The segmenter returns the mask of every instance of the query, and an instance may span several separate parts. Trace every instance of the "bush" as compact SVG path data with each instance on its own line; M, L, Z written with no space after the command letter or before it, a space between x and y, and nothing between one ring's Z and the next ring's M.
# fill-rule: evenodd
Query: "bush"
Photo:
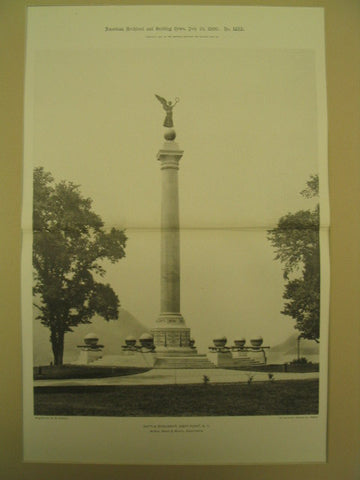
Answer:
M247 374L248 379L247 381L248 385L251 385L254 379L255 375L253 374Z
M209 383L210 379L208 376L204 375L203 376L203 384L206 385Z
M312 365L312 362L307 360L305 357L300 357L302 358L292 360L290 363L290 365Z

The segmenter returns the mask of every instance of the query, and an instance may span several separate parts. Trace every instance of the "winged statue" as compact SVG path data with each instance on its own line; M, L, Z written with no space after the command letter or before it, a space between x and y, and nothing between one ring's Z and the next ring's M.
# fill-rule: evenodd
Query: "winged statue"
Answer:
M170 101L168 101L164 98L156 94L155 95L156 97L162 105L166 113L166 116L163 125L164 127L171 128L174 126L173 119L173 109L175 105L179 102L179 98L177 97L175 98L175 102L173 103Z

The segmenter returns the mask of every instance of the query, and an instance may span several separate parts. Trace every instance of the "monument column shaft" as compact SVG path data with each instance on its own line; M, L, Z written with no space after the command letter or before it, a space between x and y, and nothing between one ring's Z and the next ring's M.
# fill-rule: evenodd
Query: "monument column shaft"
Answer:
M162 193L161 216L161 300L160 305L161 309L161 313L180 313L180 249L179 226L178 176L178 161L168 157L162 161Z
M177 143L173 141L175 137L174 132L170 135L165 136L165 143L156 156L161 165L161 238L161 271L160 314L152 331L157 356L163 358L170 356L197 356L197 351L191 343L190 328L186 327L185 321L180 311L180 246L179 213L178 178L179 162L183 154ZM165 362L160 365L169 365L163 368L170 368L169 364Z

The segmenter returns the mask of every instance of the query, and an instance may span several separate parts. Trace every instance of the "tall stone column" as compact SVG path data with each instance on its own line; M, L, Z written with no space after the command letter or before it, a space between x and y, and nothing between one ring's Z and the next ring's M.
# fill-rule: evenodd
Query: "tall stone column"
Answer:
M180 312L180 253L179 220L178 183L178 178L179 162L183 154L175 142L167 142L158 154L158 159L161 163L162 181L161 225L161 321L173 324L185 324Z
M175 141L175 133L173 130L166 135L163 147L159 151L156 159L160 160L162 183L161 214L161 286L160 313L153 331L156 353L173 354L193 354L197 351L190 347L190 329L185 327L185 322L180 311L180 248L179 215L178 178L179 163L183 153Z

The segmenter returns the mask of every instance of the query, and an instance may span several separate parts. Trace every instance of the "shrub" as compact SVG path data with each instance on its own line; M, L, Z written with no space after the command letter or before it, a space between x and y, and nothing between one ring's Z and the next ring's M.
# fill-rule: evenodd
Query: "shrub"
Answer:
M253 380L255 375L253 374L247 374L248 379L247 381L248 385L252 385L251 384Z
M203 384L206 385L209 383L210 379L207 375L203 375Z
M290 363L290 365L312 365L312 362L308 361L305 357L300 357L302 358L292 360Z

